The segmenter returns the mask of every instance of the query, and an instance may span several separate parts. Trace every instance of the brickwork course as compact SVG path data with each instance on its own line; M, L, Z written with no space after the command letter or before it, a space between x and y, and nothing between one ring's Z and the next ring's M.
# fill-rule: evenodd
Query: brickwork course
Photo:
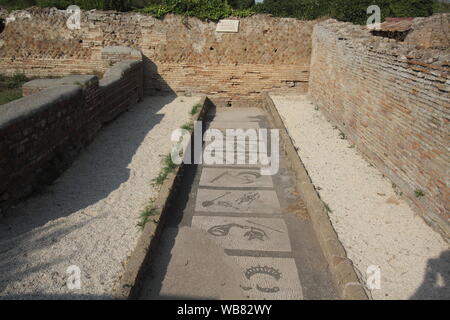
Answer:
M195 93L220 95L224 97L255 98L264 90L269 90L306 92L311 51L311 35L315 21L302 21L286 18L273 18L261 15L241 19L239 33L228 34L215 32L217 23L211 22L203 22L196 18L186 18L174 15L169 15L162 19L135 13L117 13L92 11L82 12L80 30L70 30L65 26L69 16L64 10L32 8L14 13L15 21L8 23L0 37L0 67L4 73L11 74L19 71L31 76L68 75L72 73L79 73L83 74L103 71L107 68L102 57L102 48L110 46L124 46L141 50L145 61L145 90L150 93L160 92ZM10 15L4 11L0 15L5 21Z

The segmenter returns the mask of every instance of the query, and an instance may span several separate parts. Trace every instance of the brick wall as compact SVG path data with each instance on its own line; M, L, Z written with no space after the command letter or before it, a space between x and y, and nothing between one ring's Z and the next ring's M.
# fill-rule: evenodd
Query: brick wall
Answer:
M97 76L73 76L63 79L53 79L35 80L25 85L25 90L28 95L23 98L1 106L0 113L0 214L13 204L54 179L71 164L76 155L91 141L103 124L111 120L142 98L143 92L143 61L128 60L116 63L99 82Z
M426 221L448 238L449 232L449 166L450 62L448 51L441 50L422 49L392 40L372 36L362 27L330 21L316 25L314 29L310 84L310 96L330 120L340 128L374 164L396 184ZM415 190L423 190L424 196L417 197Z
M203 22L198 19L169 15L161 19L135 13L82 12L81 30L69 30L65 25L68 15L61 10L32 8L25 12L32 17L27 19L26 14L14 13L16 20L7 24L5 29L0 35L0 69L2 73L10 74L23 71L26 75L43 77L51 75L63 76L70 74L91 74L95 71L104 72L108 66L103 62L108 53L102 52L103 47L114 46L124 46L140 50L144 54L145 68L145 88L148 93L169 92L201 93L229 98L256 98L264 90L306 92L311 51L311 37L314 21L300 21L295 19L277 18L261 15L240 19L240 32L231 34L215 33L216 23L210 22ZM0 12L0 17L6 18L11 15L5 12Z

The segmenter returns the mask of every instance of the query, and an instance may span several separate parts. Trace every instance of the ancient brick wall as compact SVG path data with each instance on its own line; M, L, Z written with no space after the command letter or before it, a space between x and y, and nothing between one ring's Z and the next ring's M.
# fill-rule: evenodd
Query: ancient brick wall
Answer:
M12 204L32 193L36 189L48 183L69 167L75 157L94 137L103 124L111 120L142 98L143 90L143 61L130 61L116 63L99 82L97 76L73 76L63 79L55 79L35 80L25 85L25 90L29 95L0 107L0 214Z
M389 39L371 36L363 27L330 21L315 26L313 36L313 49L310 82L310 96L330 120L385 174L395 183L427 221L444 235L449 235L449 162L450 158L449 139L450 87L450 56L447 50L418 49L414 46Z
M22 72L31 76L38 76L78 74L89 74L95 71L104 72L108 66L104 62L103 48L109 46L126 46L143 51L146 66L145 79L145 87L147 92L180 92L209 94L232 98L256 97L265 90L305 92L307 87L311 49L311 34L315 22L300 21L295 19L273 18L261 15L240 19L240 33L215 33L216 23L210 22L203 22L195 18L187 18L171 15L162 20L135 13L83 12L80 30L70 30L65 26L69 15L59 10L38 8L12 14L17 16L14 21L8 23L5 29L0 35L0 69L2 73ZM10 15L3 11L0 15L5 18Z

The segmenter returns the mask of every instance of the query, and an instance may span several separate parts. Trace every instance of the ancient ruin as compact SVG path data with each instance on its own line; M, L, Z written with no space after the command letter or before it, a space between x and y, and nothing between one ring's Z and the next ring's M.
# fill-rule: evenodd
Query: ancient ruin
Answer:
M42 242L42 248L29 249L31 256L46 247L74 237L60 247L63 259L73 256L77 250L95 252L105 264L113 265L105 278L80 290L80 297L156 297L147 288L158 286L128 262L142 262L155 234L173 245L174 262L168 265L166 278L157 271L156 278L162 282L160 295L188 295L212 280L206 275L197 283L189 280L178 288L172 276L183 269L185 250L195 250L196 244L218 261L204 263L211 269L230 265L246 270L237 281L229 269L220 269L220 282L225 283L222 298L253 298L294 299L339 298L352 299L381 298L362 285L348 286L364 282L365 263L358 261L337 221L329 218L333 211L321 196L313 168L301 154L309 150L295 139L296 123L289 123L294 115L282 112L283 103L314 106L352 147L390 183L397 193L387 205L410 207L426 224L414 220L424 231L431 246L445 250L450 235L449 202L450 14L387 22L381 31L371 32L367 27L332 20L308 21L259 15L239 19L239 24L226 23L217 29L217 23L169 14L161 19L138 13L82 11L80 28L71 30L66 26L68 15L64 10L33 8L23 11L0 11L0 73L6 75L21 73L34 79L23 86L23 98L0 106L0 214L6 222L0 245L13 253L5 253L0 247L0 295L33 297L33 292L70 297L70 290L55 289L64 281L63 262L48 280L38 272L26 275L38 284L20 290L23 280L15 278L14 268L21 270L15 259L35 236ZM281 152L280 173L269 179L253 168L199 165L199 172L179 166L164 179L182 170L193 180L179 184L186 195L184 217L178 203L168 208L180 220L164 217L166 205L158 197L159 189L148 189L114 194L118 190L125 188L140 171L128 167L144 145L148 157L157 144L165 145L164 154L170 151L170 132L188 121L203 120L212 128L280 129ZM117 152L111 151L111 160L126 152L126 158L115 170L122 176L106 187L101 180L114 171L104 171L100 162L85 172L86 177L99 175L95 184L81 185L83 198L89 198L87 187L102 190L94 199L71 206L59 203L67 212L40 221L38 217L45 205L32 203L34 197L43 197L51 202L50 190L80 165L89 166L89 160L78 160L95 141L109 142L102 134L105 130L114 137L110 124L123 135ZM57 231L44 237L39 230L86 213L88 219L98 219L133 199L135 193L143 195L138 205L151 193L161 215L144 228L145 240L138 231L114 229L126 239L126 246L115 236L95 239L103 249L83 248L90 232L84 231L83 241L73 236L85 221L81 218L68 225L69 231ZM302 270L302 251L323 251L319 258L310 260L311 269L326 270L319 274ZM265 254L257 267L246 255L244 250L279 252L275 258ZM103 243L113 238L115 245L127 247L108 259ZM86 253L78 262L94 279L97 274ZM138 220L124 214L127 210L125 204L115 221L131 225ZM153 136L149 133L164 116L171 126ZM25 212L36 217L32 227L22 227ZM187 102L200 106L188 120ZM128 134L134 120L143 132ZM391 291L394 298L402 298L399 284ZM55 191L54 202L71 200ZM150 110L154 124L146 126L146 110ZM203 237L211 236L216 244L208 248ZM412 284L404 291L411 297L418 286ZM98 210L88 211L102 201L109 205ZM261 274L270 279L262 285L256 281ZM158 222L167 220L168 230L163 232ZM155 157L146 165L143 157L140 166L155 166ZM205 234L194 234L188 226L203 230ZM156 254L165 262L166 252L162 249ZM217 298L215 287L204 294ZM136 105L136 118L126 113ZM448 286L439 297L448 297ZM356 181L349 171L347 182ZM313 278L321 284L313 289ZM15 237L24 233L26 241ZM92 227L91 234L102 231ZM334 158L333 153L321 158Z

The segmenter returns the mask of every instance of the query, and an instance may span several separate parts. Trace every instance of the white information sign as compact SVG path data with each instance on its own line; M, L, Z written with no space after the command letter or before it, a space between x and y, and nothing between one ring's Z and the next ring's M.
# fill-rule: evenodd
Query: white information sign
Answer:
M220 20L218 24L217 25L216 32L222 32L235 33L239 32L239 20L235 20L225 19L224 20Z

